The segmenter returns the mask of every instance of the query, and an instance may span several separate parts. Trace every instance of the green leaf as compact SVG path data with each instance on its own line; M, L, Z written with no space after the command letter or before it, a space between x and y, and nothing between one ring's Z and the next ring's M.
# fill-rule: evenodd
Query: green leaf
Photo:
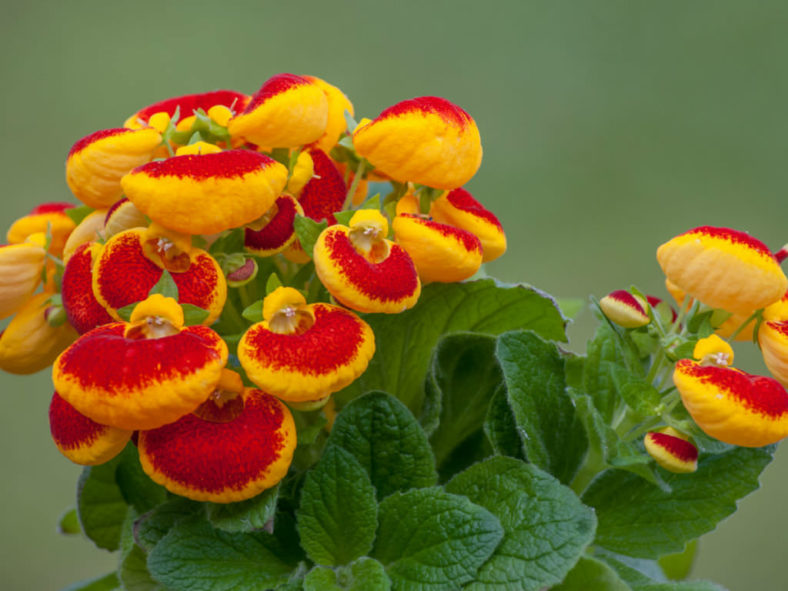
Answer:
M383 565L374 559L363 557L349 565L335 570L327 567L319 566L310 571L303 580L303 591L389 591L391 587L391 582L384 569Z
M464 588L475 591L535 591L560 582L572 568L594 537L596 520L592 510L582 504L575 494L553 477L534 466L512 458L497 456L474 465L451 480L446 486L447 492L466 496L470 501L486 508L499 519L504 531L503 540L477 574L475 582Z
M502 384L491 397L484 424L484 432L492 446L493 450L497 454L524 460L526 459L522 444L512 410L509 404L505 386Z
M74 223L75 225L79 225L87 216L95 210L87 205L81 205L83 206L72 207L68 208L63 211Z
M336 212L333 214L338 224L349 226L350 221L356 212L351 210Z
M182 521L204 516L203 504L181 497L176 497L157 507L153 510L141 516L134 525L134 540L146 551L150 551L169 531L174 525Z
M761 472L772 459L774 446L761 448L736 448L723 454L708 456L700 460L697 472L690 474L670 474L664 478L673 491L668 493L629 473L617 470L605 471L589 487L583 496L583 501L596 509L599 522L596 543L612 551L635 557L656 558L666 553L682 551L686 542L712 530L720 520L736 511L736 501L758 488L758 479Z
M296 513L297 527L302 546L311 560L320 565L334 566L346 564L366 554L372 547L377 525L377 505L372 484L365 470L351 454L340 447L334 446L327 449L314 469L308 471L301 493L300 505Z
M588 441L582 424L576 415L573 403L567 394L564 378L564 362L554 344L546 342L532 332L516 331L499 336L496 354L503 371L509 402L528 460L556 477L564 483L571 481L586 453Z
M122 307L117 310L119 315L124 321L129 322L134 309L140 302L135 302Z
M373 196L363 202L357 209L367 209L380 210L381 204L380 193L375 193Z
M597 553L599 558L616 570L621 579L625 581L633 591L727 591L722 587L712 582L704 581L670 582L666 581L655 561L636 559L614 554L601 550Z
M455 589L473 580L479 568L493 552L503 536L503 529L497 518L487 510L470 502L467 498L450 494L436 487L410 490L404 493L394 493L380 504L378 535L371 555L384 565L394 591L431 591Z
M353 131L355 130L358 125L357 121L353 117L348 110L344 110L343 114L345 119L346 124L348 133L352 135Z
M179 295L178 288L170 272L165 269L162 273L162 275L158 281L153 286L148 293L148 296L156 294L175 299L177 302Z
M375 314L364 317L375 333L377 351L364 374L352 384L336 395L340 405L355 397L372 390L381 390L394 393L417 416L421 416L424 396L423 386L430 360L432 350L443 334L465 331L496 335L509 330L521 328L531 329L547 339L565 340L565 320L550 296L529 286L503 284L490 279L461 283L446 284L436 283L425 286L416 307L397 315Z
M276 511L278 496L279 484L264 491L253 498L244 501L224 504L205 502L205 508L207 517L214 527L231 532L249 532L264 528L268 522L272 520Z
M258 300L245 308L241 313L242 317L249 321L253 323L261 322L263 319L262 314L263 304L263 300Z
M165 488L151 480L143 470L140 464L139 457L136 446L128 444L119 457L115 477L116 481L127 504L133 506L139 513L143 513L164 502L167 498L167 492Z
M58 533L65 535L72 535L81 533L81 529L77 512L76 507L72 506L65 510L61 515L58 521Z
M184 314L184 322L186 326L193 326L202 324L205 320L210 315L209 311L192 304L185 303L180 305Z
M614 569L605 563L590 557L582 557L560 585L551 588L551 591L631 591L631 587L621 579Z
M561 311L566 318L575 319L586 307L586 303L584 300L577 298L560 298L557 302Z
M152 577L173 591L265 591L287 581L296 566L285 554L274 537L266 533L247 534L226 532L212 528L206 521L178 523L151 551L148 558L148 566Z
M297 214L294 220L294 230L303 249L311 259L315 244L319 235L329 224L325 221L317 222L308 217Z
M660 567L668 578L672 580L682 580L688 577L692 569L697 554L698 540L696 539L687 543L683 551L678 553L661 556L658 561Z
M166 588L152 578L147 566L147 555L138 545L134 544L130 551L125 554L120 563L118 575L124 591L166 591Z
M502 374L495 357L496 338L469 332L443 336L434 350L425 388L436 392L440 401L439 425L430 438L438 468L459 444L482 427L492 395L502 382Z
M337 415L327 445L340 447L354 456L360 465L365 468L377 493L377 498L382 499L396 491L404 491L411 488L433 486L437 480L433 455L425 434L409 410L393 396L382 392L371 392L353 401Z
M118 550L122 526L127 512L127 503L116 481L115 474L120 460L119 456L104 464L83 468L77 487L77 511L81 528L88 538L101 548L111 551Z
M229 253L244 252L244 230L241 228L236 228L223 234L216 240L212 243L209 249L209 254L216 255L219 253Z
M61 591L118 591L120 583L115 572L111 572L106 575L74 583L62 589Z
M266 287L265 291L266 295L271 293L278 288L282 286L282 283L277 273L273 271L269 276L266 282Z

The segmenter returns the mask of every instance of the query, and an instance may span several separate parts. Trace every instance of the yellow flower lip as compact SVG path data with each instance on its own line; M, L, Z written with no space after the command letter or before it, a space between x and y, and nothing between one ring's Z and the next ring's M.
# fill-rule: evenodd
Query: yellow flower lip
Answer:
M0 292L0 318L4 318L16 312L26 303L41 280L41 273L44 267L46 255L44 248L45 238L43 234L38 233L31 235L24 243L0 246Z
M302 295L294 289L279 287L264 299L263 313L265 320L252 326L244 335L238 345L238 358L250 380L266 391L284 400L295 402L307 402L319 400L348 385L364 372L375 350L374 336L370 327L353 313L337 306L326 304L306 304Z
M179 333L184 325L184 316L182 308L175 299L158 294L153 294L135 306L130 317L130 323L125 332L127 338L137 337L144 334L144 338L161 338Z
M647 433L644 439L644 443L647 453L653 457L659 466L673 473L691 473L697 471L698 450L686 437L671 427L667 427L661 430Z
M732 366L734 358L734 352L729 343L715 334L705 338L699 339L694 348L693 352L693 356L702 365L713 365L721 367Z
M66 163L66 179L69 187L77 198L88 206L95 208L107 208L122 197L123 190L121 186L121 178L134 168L150 161L162 140L158 131L152 128L134 130L122 128L115 128L95 132L77 141L69 152Z
M115 428L99 424L78 412L55 391L49 409L50 431L55 445L62 454L73 462L82 465L100 465L110 460L122 451L132 436L133 431Z
M480 239L483 250L483 262L489 262L498 258L506 251L507 245L506 235L500 222L496 216L479 202L466 190L462 188L457 188L442 195L431 204L430 214L436 222L447 224L470 232Z
M646 302L625 290L616 290L601 298L599 304L603 312L608 319L618 325L624 328L635 328L647 325L650 321Z
M119 308L145 299L152 288L161 278L165 269L169 269L173 280L178 288L179 303L194 305L208 311L210 315L202 322L208 326L221 314L227 295L226 279L217 262L208 252L193 247L185 253L181 249L187 247L184 241L179 247L176 243L181 239L175 234L169 234L174 242L162 245L155 253L146 247L151 239L157 244L159 240L154 238L147 229L135 228L115 235L107 241L96 260L92 272L92 288L96 299L113 318L120 320ZM181 252L171 260L166 260L167 251Z
M718 308L734 313L747 315L780 299L788 288L788 280L771 252L764 244L745 233L727 228L703 226L691 230L672 239L658 248L657 255L658 262L669 281L692 297L713 308Z
M142 213L163 226L185 234L212 234L253 222L269 209L286 184L288 168L265 155L247 150L229 150L211 154L176 156L165 160L151 162L135 169L122 178L122 186L126 195Z
M67 322L56 327L50 325L47 319L51 310L50 300L52 293L41 292L31 297L17 312L7 327L0 334L0 369L10 373L23 375L37 372L51 365L58 355L79 336Z
M477 272L482 262L482 246L480 240L473 234L464 230L430 220L415 214L402 213L394 218L393 225L395 241L407 251L416 266L420 279L424 282L457 282L469 278Z
M777 442L788 435L788 393L776 380L766 377L752 375L730 367L713 364L704 365L685 358L676 363L673 379L687 410L698 425L706 434L726 443L747 447L758 447Z
M453 189L464 185L476 172L481 164L482 150L479 132L475 122L464 110L444 98L427 96L406 100L386 109L373 121L358 126L352 135L356 151L386 175L400 182L412 182L440 189Z
M352 227L339 225L329 226L319 236L314 249L315 270L322 283L336 300L348 307L361 312L399 313L415 305L421 292L421 286L416 269L410 257L402 247L382 237L387 229L387 221L377 212L369 213L359 210L351 220Z
M185 327L173 334L156 338L139 338L147 335L133 333L127 338L128 323L119 322L100 326L83 335L59 356L53 367L53 382L58 393L78 411L97 423L129 430L152 429L170 423L191 412L209 397L217 385L228 356L227 346L218 334L204 326ZM155 308L160 314L164 308Z
M312 81L297 75L282 73L268 79L254 95L244 110L228 121L228 130L233 138L239 137L258 145L278 148L302 146L317 141L327 129L329 109L327 96L321 86Z
M51 233L51 243L48 250L56 256L61 256L68 237L76 226L69 216L64 211L74 207L72 203L58 202L52 202L38 205L28 215L16 220L9 229L7 235L8 244L16 244L24 242L32 233L47 232L48 227Z
M138 444L141 465L148 475L171 492L194 500L226 503L246 500L275 485L285 476L291 463L297 440L294 421L288 408L273 396L256 389L245 389L243 395L243 409L230 421L205 420L194 414L187 414L175 422L153 430L140 431Z

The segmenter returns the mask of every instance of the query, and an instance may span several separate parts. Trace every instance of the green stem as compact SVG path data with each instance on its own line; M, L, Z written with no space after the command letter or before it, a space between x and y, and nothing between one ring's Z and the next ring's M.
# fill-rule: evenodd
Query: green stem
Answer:
M740 332L746 328L752 321L757 319L762 313L762 309L759 309L749 316L728 338L728 341L734 341Z
M343 207L343 211L349 209L350 205L357 189L362 179L363 174L365 170L365 165L366 161L362 157L354 174L353 180L348 190Z
M601 449L594 447L589 449L588 453L583 464L578 471L570 484L570 487L579 497L590 483L606 466Z

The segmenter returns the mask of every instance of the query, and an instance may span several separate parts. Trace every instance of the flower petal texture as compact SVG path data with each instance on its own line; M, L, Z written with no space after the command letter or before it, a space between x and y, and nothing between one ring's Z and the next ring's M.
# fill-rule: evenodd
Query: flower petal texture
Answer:
M194 500L227 503L248 499L277 484L287 473L296 444L296 431L292 415L286 406L274 397L257 389L245 389L243 396L243 410L232 420L224 422L207 421L194 414L187 414L175 422L157 429L140 432L138 443L142 468L151 478L174 493Z
M148 226L148 221L143 213L139 211L135 205L126 197L117 202L106 212L103 235L107 239L119 233L129 229Z
M217 90L204 93L192 94L169 98L144 107L129 117L124 124L124 127L135 129L146 126L152 116L158 113L165 113L171 118L178 109L181 119L190 116L198 109L208 112L212 107L223 106L231 109L237 112L243 110L251 97L245 94L230 90Z
M760 325L758 333L758 340L763 356L764 362L770 372L779 382L788 388L788 320L783 321L765 321Z
M81 465L97 465L102 464L112 459L122 451L132 436L133 431L120 429L99 424L78 412L55 391L49 409L50 431L55 444L59 451L71 461Z
M430 214L435 221L451 225L468 231L476 235L482 243L484 254L483 262L489 262L499 257L506 251L507 245L506 235L500 222L497 217L480 203L466 190L462 188L458 188L442 195L431 204Z
M337 143L341 135L347 130L347 123L345 117L345 111L353 116L354 112L354 108L352 104L345 94L337 87L317 77L306 75L302 77L311 82L323 90L326 96L328 103L328 109L327 124L323 135L315 142L314 146L328 153Z
M79 334L83 334L101 325L110 323L115 320L98 301L95 297L92 286L93 282L92 274L94 263L104 246L96 242L91 242L80 246L66 264L62 280L61 293L63 305L69 322Z
M319 222L326 218L331 223L335 223L334 213L342 210L347 192L347 188L341 174L334 163L325 152L317 149L310 149L309 153L313 161L314 175L305 185L299 195L299 201L304 211L304 215Z
M248 227L244 229L244 245L246 250L259 256L271 256L282 251L291 245L296 237L294 226L295 214L303 215L303 210L295 197L284 194L277 198L274 204L264 217L264 225L260 230L255 230Z
M327 228L320 234L314 248L314 260L316 272L321 281L335 299L344 305L361 312L399 313L415 305L421 292L421 286L415 266L406 251L395 243L384 239L382 253L363 253L358 250L351 238L351 227L335 225Z
M159 264L147 256L144 250L146 230L138 228L116 234L105 244L96 261L92 272L93 292L97 300L109 313L112 317L119 320L118 309L146 298L150 290L160 279L166 265L160 259ZM172 270L172 277L178 288L180 304L191 304L209 311L209 315L203 323L210 324L220 315L226 300L227 289L225 277L215 259L205 251L194 248L187 253L187 267L182 271Z
M99 209L93 211L84 218L69 235L64 246L62 256L64 263L67 263L70 258L81 245L88 243L104 239L104 224L108 209Z
M37 372L49 366L63 350L76 340L78 335L67 322L53 327L47 320L53 309L49 302L52 293L42 293L34 296L24 304L12 319L8 326L0 334L0 369L15 374L29 374Z
M0 318L4 318L16 312L29 298L40 281L46 255L44 248L44 234L37 234L24 242L19 244L0 246L0 291Z
M266 298L264 304L264 321L253 325L244 335L238 345L238 357L249 378L261 388L282 399L294 402L306 402L320 400L348 385L364 372L375 351L374 335L368 324L351 312L337 306L321 303L306 305L302 296L290 288L279 288ZM292 317L292 322L283 328L281 322ZM284 315L277 319L277 313Z
M723 309L733 313L749 314L780 299L788 287L788 280L771 252L763 243L743 232L725 228L702 226L675 237L658 248L657 255L658 261L668 280L683 291L710 307Z
M186 234L211 234L252 222L263 215L271 206L286 184L288 168L265 155L247 150L229 150L220 153L178 156L146 164L135 169L122 179L123 191L140 211L162 226Z
M51 233L51 242L48 250L56 256L61 256L67 239L76 226L65 212L66 209L74 208L73 204L58 202L41 204L34 208L30 214L16 220L8 230L7 239L10 244L17 244L23 242L32 234L41 232L45 233L48 229Z
M66 163L66 178L68 185L76 197L89 206L95 208L106 208L122 197L121 178L134 168L150 161L156 148L162 141L161 136L157 130L150 128L135 130L115 128L95 132L77 141L70 150Z
M601 298L600 302L600 307L607 318L619 326L626 328L635 328L647 325L650 321L646 306L644 302L626 290L616 290Z
M710 365L705 366L688 359L682 359L677 364L672 377L686 408L699 427L708 435L726 443L747 447L759 447L779 441L788 435L788 392L774 379L749 374L733 368Z
M319 85L308 79L293 74L283 73L274 76L267 80L253 96L245 110L228 121L228 129L232 137L241 137L259 146L280 147L296 147L314 142L321 138L326 131L328 120L328 100L324 91Z
M654 458L658 465L667 470L674 473L691 473L697 471L698 449L675 429L668 427L662 430L647 433L644 439L644 445L647 453Z
M481 265L483 254L481 242L474 234L455 227L430 220L414 214L404 213L396 216L393 222L395 241L407 251L416 267L420 278L423 282L456 282L467 279L476 273Z
M127 323L114 323L101 326L83 335L57 359L53 367L53 381L59 394L80 412L98 423L131 430L156 428L174 421L192 411L210 395L218 381L228 356L227 346L215 332L204 326L187 327L174 334L157 338L140 338L126 336Z
M472 178L481 164L482 150L479 132L475 122L463 109L443 98L428 96L403 101L386 109L374 120L366 124L360 124L353 133L353 140L356 151L386 175L400 182L412 182L440 189L453 189L463 185Z

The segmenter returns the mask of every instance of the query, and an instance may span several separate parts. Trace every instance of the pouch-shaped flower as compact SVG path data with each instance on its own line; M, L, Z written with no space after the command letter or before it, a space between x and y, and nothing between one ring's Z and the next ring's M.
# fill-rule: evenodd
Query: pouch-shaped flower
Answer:
M499 257L506 251L507 245L506 236L502 226L497 217L480 203L466 190L462 188L457 188L442 195L431 204L430 214L435 221L451 225L472 233L478 237L482 244L483 250L483 262L489 262Z

